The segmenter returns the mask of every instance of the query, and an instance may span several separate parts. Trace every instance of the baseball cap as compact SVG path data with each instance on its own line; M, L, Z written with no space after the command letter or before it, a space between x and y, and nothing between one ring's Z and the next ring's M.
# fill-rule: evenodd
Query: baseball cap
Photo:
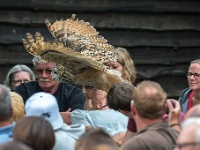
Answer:
M42 117L49 121L51 124L54 130L61 128L64 122L60 114L56 98L52 95L44 92L34 93L30 98L27 99L25 106L26 116L37 116Z

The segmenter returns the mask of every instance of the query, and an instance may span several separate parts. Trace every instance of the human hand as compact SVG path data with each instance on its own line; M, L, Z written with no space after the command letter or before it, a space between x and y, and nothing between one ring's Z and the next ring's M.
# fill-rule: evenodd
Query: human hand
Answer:
M70 108L65 112L71 112L71 108Z
M167 101L167 107L169 108L168 121L170 125L172 124L179 123L179 116L181 111L181 107L179 102L177 100L171 99L167 99L166 103Z
M71 124L71 113L69 109L65 112L60 112L60 113L62 117L64 122L69 125Z

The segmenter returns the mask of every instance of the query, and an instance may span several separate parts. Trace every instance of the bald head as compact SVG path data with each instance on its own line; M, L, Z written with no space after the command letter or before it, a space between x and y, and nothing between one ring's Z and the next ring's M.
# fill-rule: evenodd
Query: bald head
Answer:
M190 109L189 109L185 116L185 119L192 117L200 117L200 104L194 106Z
M143 118L153 119L157 119L162 117L164 108L164 105L167 95L163 88L162 88L160 84L153 81L143 81L139 83L133 93L134 105L136 108L138 115Z
M181 145L182 145L181 148L187 148L187 150L192 150L196 149L195 150L200 148L199 144L200 142L200 125L198 121L192 120L194 121L190 121L187 123L185 123L185 125L182 129L179 135L177 140L178 146ZM173 150L179 150L177 149L181 147L177 147ZM187 122L189 120L188 118Z

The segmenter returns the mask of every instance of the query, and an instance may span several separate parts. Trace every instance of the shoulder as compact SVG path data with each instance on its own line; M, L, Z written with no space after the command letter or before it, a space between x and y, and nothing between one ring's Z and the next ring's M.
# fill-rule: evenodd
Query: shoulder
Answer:
M185 89L181 92L181 95L185 95L190 93L192 91L189 87Z
M38 92L42 91L40 87L39 86L37 81L29 81L31 82L23 83L15 88L15 92L19 94L23 99L25 103L27 99L32 95L37 92Z
M73 94L79 94L83 95L82 89L81 88L70 84L64 83L59 83L59 88L60 90L66 92L64 93Z
M11 136L12 138L12 130L15 125L15 122L13 122L13 123L7 126L5 126L1 128L0 129L0 144L7 142L12 140Z
M158 130L152 128L148 130L146 130L146 132L141 133L141 132L136 134L132 139L127 142L127 144L123 145L127 147L125 149L131 148L134 149L146 150L147 149L160 149L164 147L168 149L172 147L175 143L177 136L174 136L178 133L175 131L174 130L172 134L170 129L169 131L168 128L164 129L165 128L161 129L161 128ZM159 144L162 143L162 145ZM153 137L155 138L152 138Z
M149 139L153 140L157 140L161 139L160 140L165 137L168 136L176 138L175 136L177 136L177 133L173 128L169 127L168 123L165 121L158 123L151 125L150 125L138 132L138 134L141 138L141 136L145 136L147 138L151 138ZM156 136L156 138L154 139L151 139L152 135L153 136ZM156 139L157 137L159 139Z
M179 98L179 102L182 103L188 99L189 95L192 90L189 88L184 89L181 93L181 94Z
M121 148L123 150L131 149L135 149L144 150L149 149L148 146L149 145L145 143L148 142L143 139L145 138L141 138L137 136L135 136L132 138L124 144Z
M82 90L81 87L80 87L66 83L62 82L58 84L60 85L59 86L63 88L65 88L71 90Z
M84 95L81 88L78 87L73 85L61 82L60 84L59 82L59 89L58 87L57 93L65 93L65 95L69 95L68 96L70 95L72 96L79 95L84 96Z
M113 113L114 116L126 119L128 123L129 118L120 112L113 109L106 109L110 112L111 116Z
M38 85L37 81L31 81L29 82L23 83L16 87L15 91L26 89L33 88L37 87Z
M74 116L79 117L80 117L88 115L91 115L89 114L93 111L82 110L80 109L76 109L72 111L71 114L71 118L76 117Z

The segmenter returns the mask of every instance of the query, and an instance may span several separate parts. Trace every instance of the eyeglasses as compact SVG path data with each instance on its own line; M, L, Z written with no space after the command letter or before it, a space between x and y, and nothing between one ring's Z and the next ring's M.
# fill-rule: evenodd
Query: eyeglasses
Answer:
M47 74L51 74L53 70L54 69L44 69L46 70L42 69L36 69L36 73L39 74L43 74L45 72Z
M184 147L191 146L200 146L200 142L189 142L185 143L178 143L173 147L175 148L179 148L180 149Z
M185 75L189 78L192 77L193 75L196 80L200 79L200 74L198 73L193 73L189 72Z
M25 82L29 82L31 80L26 80L28 79L24 80L13 80L12 82L15 84L20 84Z

